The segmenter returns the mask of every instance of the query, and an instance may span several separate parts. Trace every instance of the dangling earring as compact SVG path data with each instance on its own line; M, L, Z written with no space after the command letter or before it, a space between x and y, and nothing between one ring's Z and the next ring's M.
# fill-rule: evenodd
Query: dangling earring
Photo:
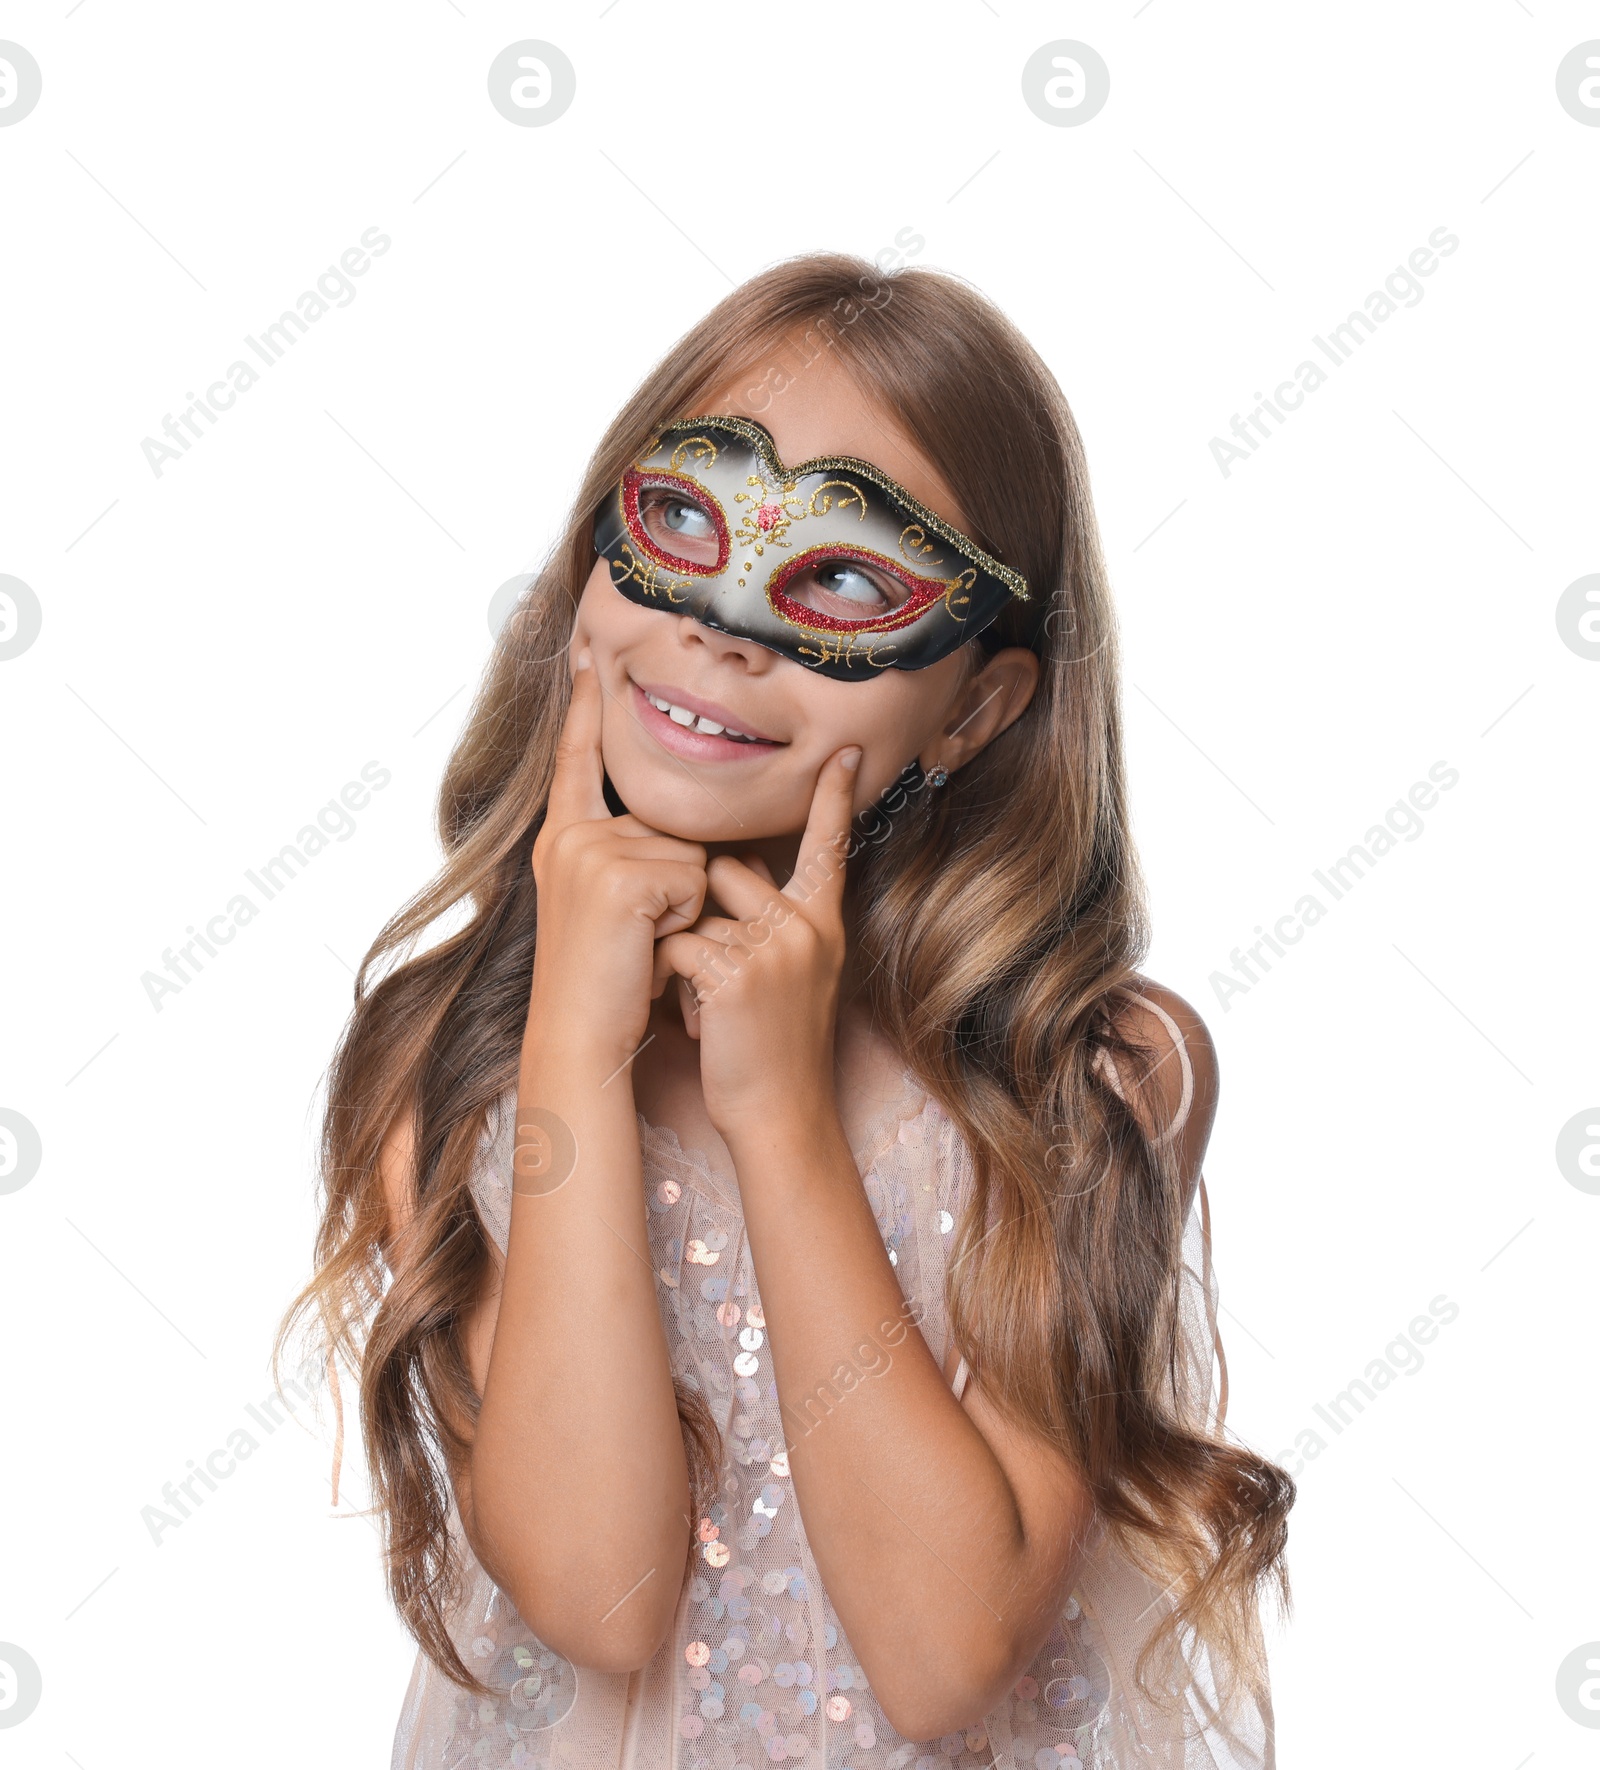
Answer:
M926 774L927 784L934 787L942 786L949 779L948 774L942 764L936 763L933 769Z

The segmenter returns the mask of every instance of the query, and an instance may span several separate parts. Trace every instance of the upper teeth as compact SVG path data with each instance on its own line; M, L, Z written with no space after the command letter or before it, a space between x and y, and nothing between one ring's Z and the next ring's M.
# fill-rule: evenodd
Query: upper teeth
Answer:
M749 741L761 741L749 735L724 726L705 716L698 716L689 710L675 705L658 696L646 692L646 697L653 706L667 714L674 722L690 727L708 735L724 735L731 738Z

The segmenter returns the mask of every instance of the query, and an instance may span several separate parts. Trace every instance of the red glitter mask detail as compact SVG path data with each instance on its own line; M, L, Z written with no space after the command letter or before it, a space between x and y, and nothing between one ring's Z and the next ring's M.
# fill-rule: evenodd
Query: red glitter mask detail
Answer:
M786 561L773 574L767 585L767 598L774 611L800 627L845 633L890 632L915 622L933 602L944 596L951 586L949 580L933 579L909 572L903 566L872 550L832 542L811 548ZM893 577L910 591L907 600L895 609L853 620L807 607L789 597L783 587L804 571L830 561L854 561Z
M623 477L623 508L632 540L651 558L670 569L697 576L715 576L725 570L730 556L731 542L727 523L721 510L702 484L686 476L660 471L640 471L630 468ZM706 513L715 527L718 545L718 557L715 563L694 562L668 550L646 529L640 509L640 495L652 487L665 487L680 491L688 502Z

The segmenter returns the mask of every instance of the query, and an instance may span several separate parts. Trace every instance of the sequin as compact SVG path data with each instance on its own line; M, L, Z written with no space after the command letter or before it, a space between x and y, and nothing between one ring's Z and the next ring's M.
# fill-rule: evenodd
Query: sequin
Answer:
M758 1770L778 1760L805 1770L941 1770L1082 1770L1072 1746L1106 1770L1111 1736L1095 1719L1103 1708L1124 1715L1101 1686L1110 1681L1079 1631L1092 1629L1076 1596L1063 1602L1062 1628L984 1722L934 1740L906 1741L884 1720L861 1666L843 1661L851 1649L816 1582L800 1513L751 1250L734 1199L701 1180L697 1160L651 1170L647 1145L644 1196L674 1376L706 1401L724 1431L725 1462L702 1517L694 1518L698 1565L687 1570L683 1630L669 1649L677 1667L658 1733L639 1748L653 1762L679 1760L684 1770ZM480 1608L457 1638L498 1698L480 1710L475 1694L455 1708L454 1734L439 1761L485 1769L519 1763L527 1770L567 1770L563 1737L553 1730L574 1700L576 1669ZM949 1326L929 1290L941 1281L962 1204L949 1129L931 1116L892 1146L862 1181L900 1284L931 1308L930 1344L941 1344ZM985 1724L1010 1720L1005 1752Z
M472 1641L472 1650L477 1657L484 1658L492 1657L495 1651L495 1642L488 1637L480 1636Z

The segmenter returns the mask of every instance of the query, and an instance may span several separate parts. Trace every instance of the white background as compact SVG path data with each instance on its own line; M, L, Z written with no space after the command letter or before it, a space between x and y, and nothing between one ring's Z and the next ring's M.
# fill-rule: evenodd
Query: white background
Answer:
M1304 6L1153 0L1049 8L1006 0L821 8L295 3L257 9L59 0L0 12L44 72L38 108L0 135L5 497L0 570L28 583L44 611L38 642L0 668L7 892L1 1104L38 1128L43 1165L0 1205L6 1439L0 1631L41 1665L43 1702L0 1746L18 1766L384 1765L414 1647L387 1607L358 1461L332 1514L326 1417L260 1431L267 1339L309 1262L318 1091L367 942L436 865L434 793L490 647L489 599L550 546L599 432L659 354L740 279L807 248L878 251L905 229L1009 312L1053 367L1082 427L1124 635L1133 798L1158 931L1147 969L1205 1014L1221 1051L1222 1105L1207 1164L1236 1432L1300 1480L1290 1539L1297 1615L1272 1648L1283 1770L1356 1763L1587 1766L1600 1740L1560 1710L1557 1667L1600 1629L1594 1532L1596 1198L1558 1170L1557 1132L1596 1103L1595 713L1600 667L1561 643L1557 597L1596 570L1595 188L1600 136L1557 104L1555 68L1600 14L1563 0ZM155 475L140 447L371 227L393 247L182 459ZM373 760L393 775L336 842L158 1013L140 982ZM1208 446L1442 226L1460 247L1268 441L1224 476ZM1223 1004L1212 980L1439 761L1461 778L1273 970ZM489 62L525 37L555 41L577 68L576 102L549 127L515 128L487 102ZM1022 102L1022 65L1055 38L1087 41L1110 67L1110 101L1089 123L1052 128ZM1442 1295L1460 1313L1343 1433L1316 1415ZM243 1426L262 1447L157 1545L140 1512Z

